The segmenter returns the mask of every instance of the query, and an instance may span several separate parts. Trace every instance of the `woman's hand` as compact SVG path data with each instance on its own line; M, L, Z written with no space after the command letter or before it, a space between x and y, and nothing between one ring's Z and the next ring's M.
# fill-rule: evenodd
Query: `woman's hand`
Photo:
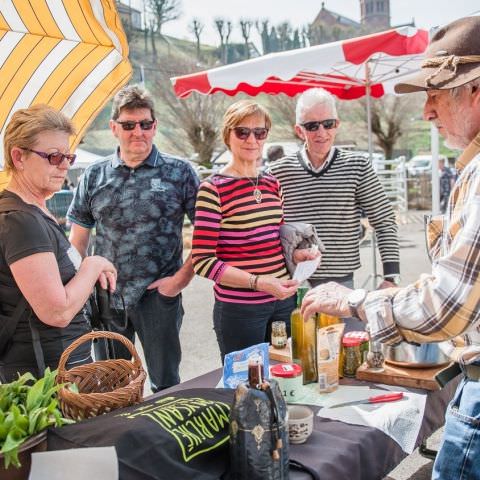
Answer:
M282 300L290 297L295 294L299 286L299 282L295 280L291 280L279 279L275 277L267 275L262 275L258 277L257 284L257 290L268 293L272 295L279 300Z
M98 271L98 280L100 284L103 289L109 289L112 293L116 288L117 272L115 267L110 261L105 258L101 256L93 255L95 256L89 256L84 259L83 262L86 262L89 267L94 269Z
M321 257L321 253L316 246L304 249L297 249L293 251L293 263L297 264L303 261L313 260L319 257ZM318 263L320 265L321 258Z

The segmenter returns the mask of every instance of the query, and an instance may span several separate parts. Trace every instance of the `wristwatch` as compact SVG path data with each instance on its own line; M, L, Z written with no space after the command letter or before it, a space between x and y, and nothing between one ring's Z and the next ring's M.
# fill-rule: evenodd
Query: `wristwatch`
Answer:
M393 275L388 275L384 276L384 280L388 281L395 284L397 286L400 284L401 278L399 274L391 274Z
M348 295L347 300L349 308L350 308L351 316L355 318L360 318L358 312L358 308L362 305L365 300L367 293L366 289L355 289Z

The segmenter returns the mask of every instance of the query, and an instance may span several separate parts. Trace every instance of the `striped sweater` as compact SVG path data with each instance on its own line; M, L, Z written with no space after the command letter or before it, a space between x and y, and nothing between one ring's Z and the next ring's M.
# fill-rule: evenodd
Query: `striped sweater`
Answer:
M375 230L383 266L384 275L399 274L399 248L396 222L392 207L368 159L357 152L352 152L335 148L334 154L328 165L318 173L313 172L306 163L301 154L288 156L271 164L269 170L280 182L284 199L284 213L286 222L300 221L314 224L319 237L324 242L326 249L319 268L311 278L315 279L325 279L348 275L360 267L359 236L359 225L362 208L367 215L370 223Z
M201 184L197 199L192 246L192 261L196 273L215 282L214 291L217 300L235 303L264 303L276 300L272 295L246 288L230 287L221 284L222 274L229 265L256 274L271 275L278 278L288 278L284 257L279 235L279 227L283 220L282 199L278 181L270 175L264 174L258 179L258 187L262 193L262 201L258 204L253 195L256 179L240 178L217 174L210 177Z

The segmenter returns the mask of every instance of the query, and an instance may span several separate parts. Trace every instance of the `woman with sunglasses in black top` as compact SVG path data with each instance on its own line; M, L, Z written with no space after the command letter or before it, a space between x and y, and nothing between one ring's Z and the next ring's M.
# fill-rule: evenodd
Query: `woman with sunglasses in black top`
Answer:
M93 256L83 260L70 244L62 229L46 206L46 200L61 188L70 167L75 160L75 154L69 153L69 138L74 132L73 124L65 115L46 105L37 105L14 113L5 131L4 140L5 170L12 175L6 190L0 193L0 381L5 382L15 379L18 373L31 372L42 375L44 366L56 368L62 351L77 338L90 330L90 325L83 313L84 305L98 279L105 288L115 289L116 271L113 265L103 257ZM70 357L69 366L91 361L89 344L83 344Z
M269 340L270 324L277 319L290 324L290 314L294 307L294 296L299 282L289 279L279 235L279 228L283 220L283 209L281 192L277 179L257 170L257 161L260 156L271 125L270 117L263 107L252 101L244 100L231 105L224 115L222 132L224 141L232 154L232 159L220 173L213 175L201 184L197 198L192 250L192 259L196 273L214 281L215 304L213 313L215 330L222 358L227 353ZM297 262L313 254L303 249L297 253Z

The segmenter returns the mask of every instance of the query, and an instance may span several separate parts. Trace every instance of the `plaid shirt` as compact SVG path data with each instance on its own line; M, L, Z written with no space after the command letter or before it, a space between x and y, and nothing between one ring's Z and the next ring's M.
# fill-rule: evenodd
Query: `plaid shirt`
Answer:
M423 274L418 281L404 288L395 288L376 291L369 293L364 304L366 314L373 338L384 343L395 344L403 340L420 343L449 341L442 344L442 348L454 360L467 364L480 359L480 132L458 159L456 165L460 175L452 190L447 211L443 223L433 222L432 226L438 235L430 236L432 263L432 273L427 275Z

